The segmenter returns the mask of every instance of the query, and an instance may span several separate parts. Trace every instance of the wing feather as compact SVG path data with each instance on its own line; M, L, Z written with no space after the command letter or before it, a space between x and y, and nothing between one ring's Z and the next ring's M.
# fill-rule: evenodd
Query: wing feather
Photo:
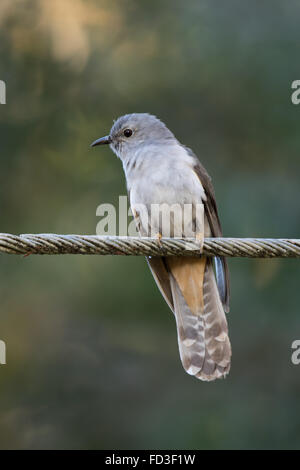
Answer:
M222 237L222 230L217 208L215 194L211 179L206 170L191 150L187 148L187 151L197 159L195 162L194 170L198 177L205 191L207 198L204 202L205 213L209 224L212 236L217 237ZM215 265L219 292L221 297L225 312L229 313L230 289L230 283L228 266L226 258L217 256Z

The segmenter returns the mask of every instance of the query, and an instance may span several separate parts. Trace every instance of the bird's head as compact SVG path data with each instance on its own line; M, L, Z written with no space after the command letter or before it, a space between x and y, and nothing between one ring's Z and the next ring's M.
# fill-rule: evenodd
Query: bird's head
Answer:
M164 123L154 116L146 113L136 113L132 114L128 114L120 117L114 122L109 135L98 139L91 144L92 147L99 145L109 144L111 148L116 154L121 159L127 158L130 154L138 151L148 145L162 144L166 144L175 139L173 133L166 127Z

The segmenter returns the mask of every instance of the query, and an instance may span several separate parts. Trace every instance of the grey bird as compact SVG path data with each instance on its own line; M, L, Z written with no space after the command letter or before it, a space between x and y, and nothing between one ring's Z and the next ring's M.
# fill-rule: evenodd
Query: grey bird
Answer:
M194 153L179 142L165 124L156 117L146 113L135 113L122 116L114 122L109 135L96 140L91 146L108 144L115 154L121 159L125 173L130 203L140 234L144 236L149 234L149 228L157 234L158 238L165 235L160 221L151 221L155 226L149 227L149 217L146 221L140 215L138 208L142 205L149 210L152 204L184 205L189 203L194 207L198 204L204 204L203 220L194 222L205 229L201 236L212 237L223 236L217 209L214 191L210 177ZM218 256L214 260L215 271L210 257L147 257L148 264L158 287L175 316L180 356L183 366L187 373L205 381L209 381L226 376L229 372L231 359L231 349L225 312L229 312L229 275L226 259ZM190 236L189 230L181 236Z

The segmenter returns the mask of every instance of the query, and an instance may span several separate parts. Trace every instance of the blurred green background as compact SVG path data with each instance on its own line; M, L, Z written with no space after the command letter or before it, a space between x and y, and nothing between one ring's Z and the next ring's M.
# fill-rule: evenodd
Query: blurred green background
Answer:
M1 165L0 180L1 233L95 233L97 223L96 208L101 202L117 204L119 195L126 194L121 164L108 148L89 149L90 142L108 132L114 118L129 112L150 112L160 117L182 142L192 147L213 177L225 236L252 237L299 237L299 188L300 108L291 104L291 82L299 77L299 1L219 1L142 0L0 0L0 78L7 84L7 104L0 106ZM299 283L300 265L298 260L229 260L232 285L231 311L228 318L233 351L232 369L227 380L206 384L185 374L179 359L174 318L159 293L142 257L27 256L0 256L0 338L7 343L7 366L0 366L0 448L22 448L125 449L300 448L300 366L291 365L291 342L300 338Z

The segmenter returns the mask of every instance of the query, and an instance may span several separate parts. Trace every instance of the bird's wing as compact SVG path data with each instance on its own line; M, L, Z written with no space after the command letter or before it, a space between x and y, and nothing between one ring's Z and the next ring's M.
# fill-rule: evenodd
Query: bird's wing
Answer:
M166 261L164 257L154 257L146 257L148 265L150 269L158 287L169 307L174 313L174 306L169 273L166 265Z
M217 208L214 190L210 177L205 169L198 159L195 162L194 170L198 177L205 191L207 199L204 203L205 212L210 228L212 237L222 237L222 230ZM215 257L215 265L218 288L224 309L227 314L229 311L230 289L229 271L226 258L222 257ZM190 149L186 150L196 158L197 158Z

